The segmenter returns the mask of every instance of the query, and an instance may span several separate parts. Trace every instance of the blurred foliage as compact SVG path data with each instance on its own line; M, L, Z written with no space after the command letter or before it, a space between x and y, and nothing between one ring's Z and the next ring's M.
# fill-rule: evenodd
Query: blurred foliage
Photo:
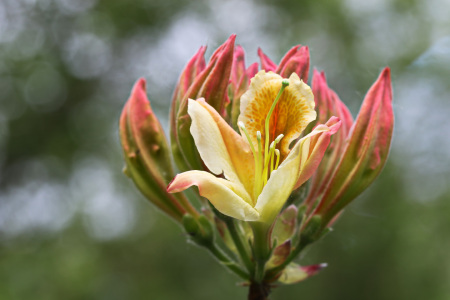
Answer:
M141 76L148 77L151 103L165 124L172 89L185 62L205 42L212 50L234 31L247 51L247 64L256 59L256 50L259 45L276 61L293 45L300 43L310 46L313 65L327 72L329 83L356 114L365 92L385 64L393 69L394 95L397 124L390 161L375 185L352 204L337 224L334 232L309 250L301 264L328 262L330 266L317 276L301 284L274 290L273 299L450 299L450 261L450 200L448 182L450 175L449 131L450 25L450 5L448 1L387 0L379 1L335 0L326 2L309 0L252 1L74 0L3 0L0 6L0 299L245 299L246 288L236 287L237 278L226 272L200 249L186 243L181 230L147 203L121 172L122 163L117 134L118 117L134 80Z

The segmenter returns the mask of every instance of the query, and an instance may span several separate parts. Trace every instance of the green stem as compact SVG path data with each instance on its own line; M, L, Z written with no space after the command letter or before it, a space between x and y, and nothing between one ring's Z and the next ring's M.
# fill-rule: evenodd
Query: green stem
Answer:
M260 222L255 222L251 224L252 226L254 238L253 243L253 250L255 265L254 279L256 283L262 283L264 278L265 265L270 255L270 247L269 234L270 226L264 223Z
M249 280L250 277L248 273L244 271L241 267L234 262L220 249L214 244L210 244L209 246L205 246L210 252L214 257L218 259L220 263L236 274L240 277L245 280Z
M241 234L239 232L235 222L232 218L226 218L225 222L228 228L231 237L242 260L248 271L249 272L251 273L253 269L253 265L246 247L244 245L241 238Z

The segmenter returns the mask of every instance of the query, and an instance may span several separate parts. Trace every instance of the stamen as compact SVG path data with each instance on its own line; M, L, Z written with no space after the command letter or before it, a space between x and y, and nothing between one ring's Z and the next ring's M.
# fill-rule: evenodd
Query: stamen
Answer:
M255 195L259 195L262 189L261 184L261 180L262 172L261 168L262 168L263 155L262 150L262 144L261 140L262 140L261 132L257 131L256 133L257 137L258 149L257 158L258 156L257 163L257 167L255 173L256 174L255 179L255 191L256 189Z
M261 151L261 141L262 139L261 132L259 131L256 132L257 136L258 144L258 149L260 153Z
M267 184L267 181L270 174L269 173L269 162L271 161L271 157L273 160L273 155L275 148L275 142L273 141L270 145L270 149L268 155L267 154L268 159L265 160L264 171L263 170L264 185Z
M276 163L275 166L275 168L273 169L277 170L279 165L280 157L280 151L277 149L275 149L275 154L277 157Z
M270 178L270 174L273 172L274 168L275 161L274 158L274 152L276 151L271 151L270 166L270 171L269 176ZM278 150L276 149L274 148L274 150Z
M278 144L284 136L284 134L280 134L275 140L275 143Z

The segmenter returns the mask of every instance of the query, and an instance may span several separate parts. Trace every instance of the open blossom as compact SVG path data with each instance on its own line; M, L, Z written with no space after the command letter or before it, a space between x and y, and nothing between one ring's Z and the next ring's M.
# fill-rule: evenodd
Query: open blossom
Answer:
M224 120L220 114L203 99L194 100L190 99L188 105L188 113L192 120L190 130L201 158L210 172L193 170L178 174L168 187L168 192L173 193L182 191L194 185L198 186L200 195L207 199L223 214L242 220L272 223L294 189L300 186L311 177L318 166L333 134L339 129L340 121L333 116L326 124L318 125L311 133L299 139L303 131L316 117L313 94L308 85L301 81L295 72L286 80L276 73L261 71L252 79L249 89L240 97L239 134Z

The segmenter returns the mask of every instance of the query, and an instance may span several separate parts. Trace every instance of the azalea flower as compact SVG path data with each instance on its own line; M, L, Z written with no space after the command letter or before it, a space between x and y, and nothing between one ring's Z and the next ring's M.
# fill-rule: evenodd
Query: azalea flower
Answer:
M309 123L316 119L316 113L314 109L314 97L310 88L294 72L288 79L284 79L279 75L272 72L261 71L252 78L249 89L240 97L240 113L238 120L240 134L235 131L216 110L202 98L195 100L189 99L187 111L192 121L190 131L202 161L209 171L192 170L177 175L166 189L170 193L181 192L194 185L198 187L200 195L208 199L215 208L225 215L245 221L254 221L272 224L293 190L299 187L312 176L319 164L328 146L331 137L339 128L341 123L338 118L332 117L324 124L317 125L310 133L302 137L302 133Z
M390 68L385 68L367 94L355 120L337 94L327 85L324 72L315 71L312 80L312 90L306 83L309 72L309 48L301 45L292 47L277 65L259 48L261 72L256 62L246 68L244 48L235 44L234 34L213 53L207 64L204 57L206 47L202 46L187 64L180 76L173 96L170 117L170 145L146 95L145 79L141 79L137 82L123 110L120 122L120 134L126 165L125 171L145 197L182 225L192 242L206 249L222 264L249 284L249 299L266 299L275 280L286 285L299 282L317 273L325 264L301 266L293 261L307 246L323 237L348 204L369 186L381 171L388 157L394 122ZM195 185L199 190L192 197L205 197L216 209L205 206L198 210L182 192ZM174 176L172 160L183 173ZM216 243L215 231L221 235L223 243ZM223 246L228 247L229 252L222 251ZM226 252L237 254L230 257Z

